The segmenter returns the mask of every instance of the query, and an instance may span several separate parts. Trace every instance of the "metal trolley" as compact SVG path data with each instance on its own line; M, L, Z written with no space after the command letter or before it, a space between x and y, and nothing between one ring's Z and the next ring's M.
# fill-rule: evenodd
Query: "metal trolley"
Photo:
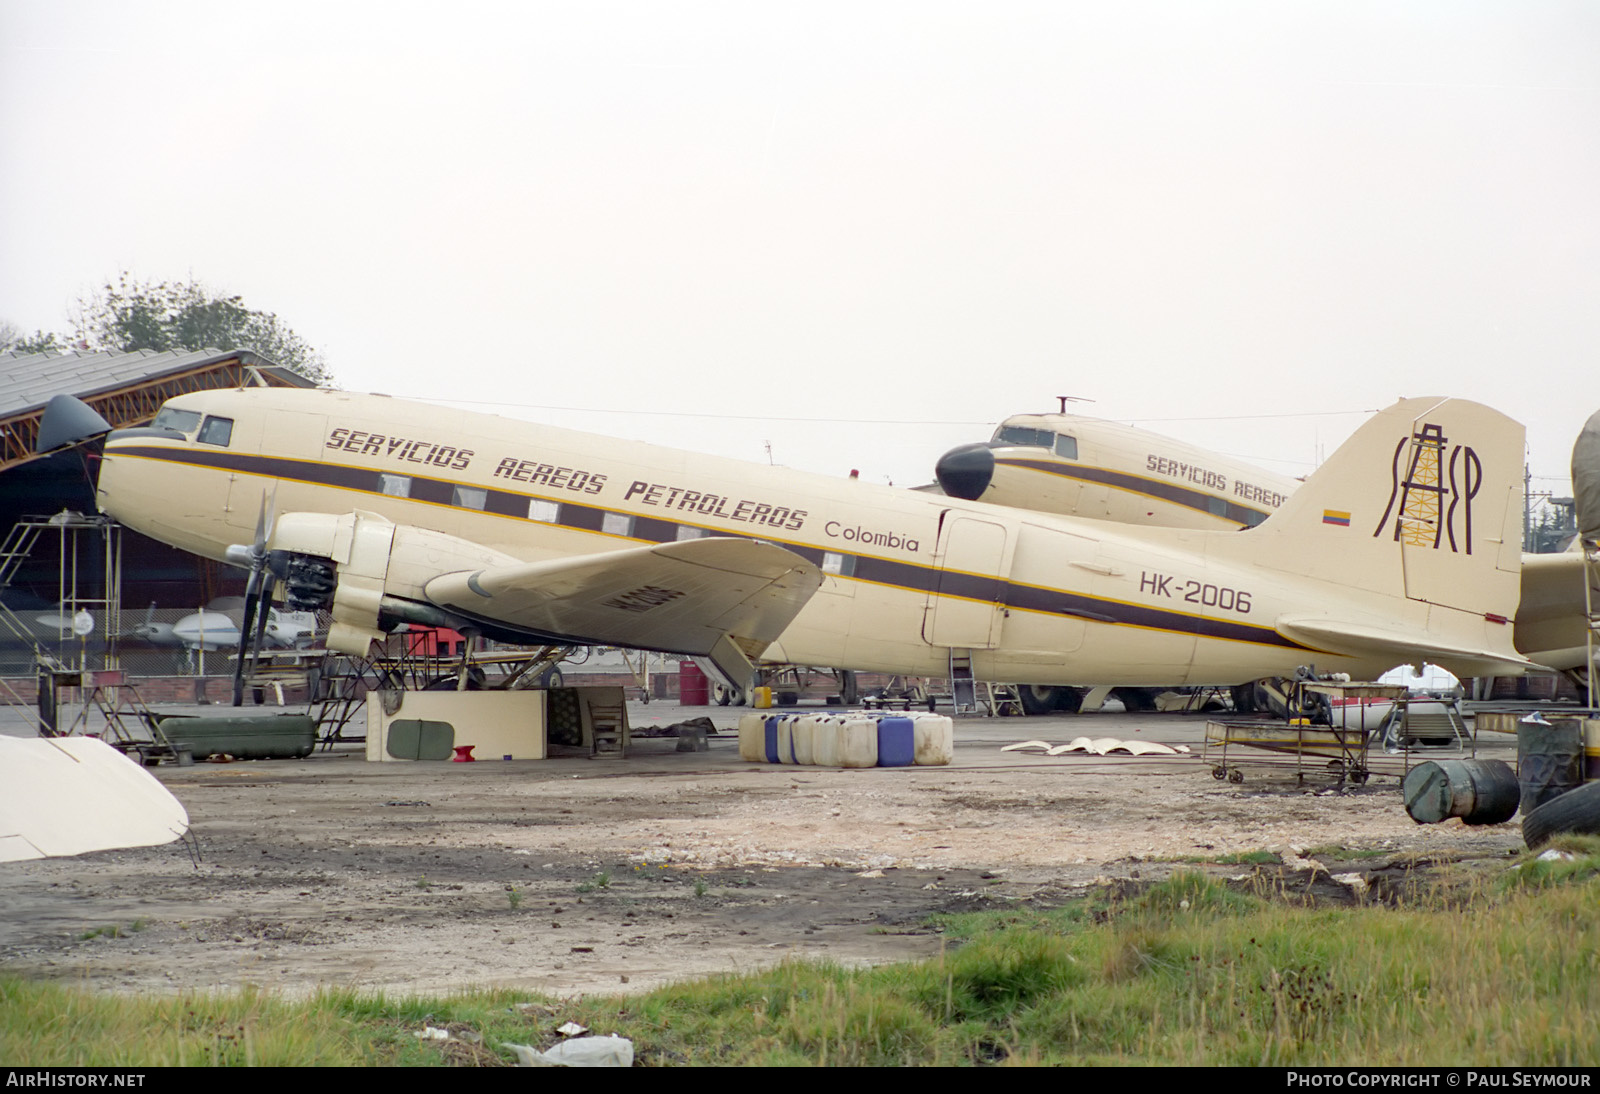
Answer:
M1281 723L1238 719L1211 720L1207 722L1204 758L1215 779L1243 783L1246 765L1290 771L1301 784L1310 776L1339 782L1365 783L1369 777L1368 756L1370 743L1380 720L1371 708L1377 703L1388 703L1403 708L1408 692L1404 686L1307 680L1294 682L1287 718ZM1326 712L1328 724L1313 725L1311 716L1318 708Z

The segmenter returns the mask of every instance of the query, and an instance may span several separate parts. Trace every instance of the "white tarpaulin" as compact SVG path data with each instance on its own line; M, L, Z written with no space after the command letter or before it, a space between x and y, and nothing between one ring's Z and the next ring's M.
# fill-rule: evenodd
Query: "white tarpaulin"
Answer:
M18 738L0 736L0 862L77 855L93 851L159 845L179 838L188 830L187 812L172 794L141 766L94 737Z

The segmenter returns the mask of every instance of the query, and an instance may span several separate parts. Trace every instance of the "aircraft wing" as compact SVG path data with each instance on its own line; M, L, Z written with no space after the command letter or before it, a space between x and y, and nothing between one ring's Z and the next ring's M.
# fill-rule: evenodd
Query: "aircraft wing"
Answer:
M1525 659L1485 647L1480 649L1442 644L1419 636L1416 630L1397 631L1378 624L1350 622L1320 617L1284 617L1277 620L1276 629L1284 636L1307 645L1355 657L1392 656L1397 663L1424 662L1440 664L1461 676L1482 675L1519 675L1535 665Z
M749 658L757 655L786 628L822 583L822 570L801 556L774 544L728 537L713 537L526 564L503 565L440 575L426 583L425 596L440 607L534 632L595 644L655 649L708 657L730 681L743 682L750 674Z

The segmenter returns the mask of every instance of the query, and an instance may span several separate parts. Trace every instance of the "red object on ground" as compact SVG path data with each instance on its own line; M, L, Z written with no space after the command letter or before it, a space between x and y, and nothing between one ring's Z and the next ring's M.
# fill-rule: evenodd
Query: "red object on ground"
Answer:
M452 761L460 763L465 762L476 762L476 758L472 754L475 745L457 745L453 746L455 754Z

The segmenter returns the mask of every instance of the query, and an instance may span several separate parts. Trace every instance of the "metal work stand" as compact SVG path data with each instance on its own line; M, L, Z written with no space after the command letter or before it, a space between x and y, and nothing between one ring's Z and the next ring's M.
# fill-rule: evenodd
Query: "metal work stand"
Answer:
M1311 680L1295 682L1285 722L1277 723L1231 719L1208 721L1204 757L1214 778L1239 783L1244 781L1244 768L1249 766L1290 771L1302 786L1307 778L1326 778L1338 783L1364 784L1370 775L1368 760L1370 741L1376 730L1364 728L1359 705L1362 701L1387 700L1403 709L1408 693L1405 687L1371 683L1324 682ZM1328 725L1312 725L1309 714L1319 708L1328 712ZM1349 722L1352 703L1359 714L1353 726Z

